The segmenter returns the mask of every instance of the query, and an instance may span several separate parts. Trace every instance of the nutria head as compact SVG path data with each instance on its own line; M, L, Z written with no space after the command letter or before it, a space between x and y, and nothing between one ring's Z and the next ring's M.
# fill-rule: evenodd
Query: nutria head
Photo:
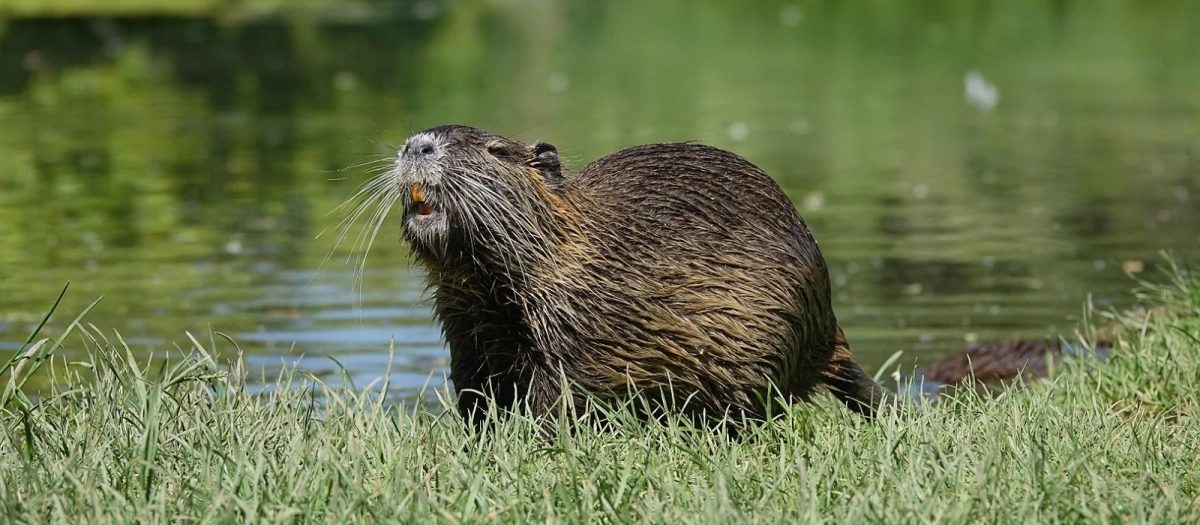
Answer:
M399 150L392 173L402 204L403 238L425 265L442 265L449 259L463 257L473 261L499 263L510 269L520 264L522 257L547 252L557 222L555 213L562 203L554 195L564 183L556 147L543 143L529 145L466 126L448 125L428 129L410 137Z

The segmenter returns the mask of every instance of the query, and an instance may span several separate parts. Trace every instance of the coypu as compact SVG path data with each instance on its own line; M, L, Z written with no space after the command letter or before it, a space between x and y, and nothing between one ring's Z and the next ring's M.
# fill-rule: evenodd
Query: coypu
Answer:
M1139 326L1156 317L1186 314L1188 310L1178 305L1165 305L1131 307L1119 315L1104 314L1111 320L1095 331L1093 344L1041 339L1014 339L984 342L946 356L918 370L917 375L924 393L960 386L973 377L977 391L985 392L1001 386L1011 385L1019 378L1024 380L1047 377L1049 373L1049 362L1065 356L1094 358L1104 362L1117 347L1116 343L1129 326Z
M402 203L403 238L428 274L436 315L451 352L450 377L457 393L457 407L464 420L478 427L489 402L504 410L526 410L534 416L550 415L568 380L576 398L617 399L635 390L657 410L676 410L691 416L763 419L779 401L807 400L822 385L852 410L869 417L886 396L882 389L855 361L832 310L828 269L811 233L782 189L765 172L733 153L694 143L651 144L620 150L571 173L562 169L555 146L540 142L530 145L467 126L445 125L414 134L402 146L389 173L387 193Z
M1101 339L1092 347L1077 343L1070 343L1057 340L1049 341L1042 339L1011 339L982 343L946 356L922 369L918 375L928 386L938 388L959 386L974 377L976 387L982 391L992 387L1013 384L1018 378L1026 380L1047 377L1049 360L1058 360L1062 355L1077 356L1091 356L1103 360L1109 355L1113 346L1112 342Z

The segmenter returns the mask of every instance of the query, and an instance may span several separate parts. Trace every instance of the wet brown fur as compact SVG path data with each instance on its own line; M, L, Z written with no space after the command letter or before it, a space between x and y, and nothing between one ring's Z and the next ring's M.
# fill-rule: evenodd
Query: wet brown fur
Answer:
M505 410L525 408L535 415L552 414L567 379L577 391L604 400L622 399L632 388L661 405L695 415L763 418L776 402L807 400L823 386L854 411L870 416L886 394L855 361L833 312L827 266L809 229L779 186L756 166L729 152L693 143L651 144L618 151L572 173L562 172L554 146L541 143L530 146L465 126L441 126L413 136L403 150L391 175L401 188L419 184L446 227L422 226L407 190L398 192L404 204L405 239L428 272L436 313L451 351L450 377L458 393L458 407L464 418L477 423L490 402ZM773 384L783 396L767 394Z
M1083 355L1104 359L1117 347L1116 343L1127 329L1123 323L1138 325L1148 322L1152 317L1176 315L1183 311L1175 305L1157 305L1148 308L1139 306L1123 312L1120 322L1112 320L1097 329L1094 335L1094 342L1087 345L1056 340L1018 338L980 343L943 357L919 371L920 380L928 384L940 384L951 387L962 385L971 379L983 389L1012 384L1019 379L1025 380L1048 377L1050 361L1060 361L1064 353L1078 356Z
M983 343L944 357L923 369L921 376L924 381L958 387L972 378L979 386L992 387L1011 384L1019 379L1026 380L1047 377L1051 360L1060 361L1064 353L1081 353L1083 346L1075 344L1068 350L1061 341L1034 339L1012 339ZM1112 347L1112 342L1102 340L1097 342L1093 350L1100 357L1106 356Z

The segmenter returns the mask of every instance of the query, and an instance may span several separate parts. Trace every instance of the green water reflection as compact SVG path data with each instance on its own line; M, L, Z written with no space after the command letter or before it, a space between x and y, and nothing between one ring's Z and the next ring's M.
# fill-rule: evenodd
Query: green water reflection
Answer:
M0 358L14 350L67 279L74 283L56 327L93 299L106 296L89 321L118 330L139 352L166 351L186 341L184 333L229 332L249 352L251 365L271 369L304 355L304 369L332 373L332 354L361 381L380 375L395 336L398 389L408 393L445 365L446 355L393 220L389 221L366 266L362 293L352 291L355 253L348 242L326 263L339 215L327 215L367 177L364 168L346 168L388 152L411 131L446 122L473 124L522 139L552 141L575 168L619 147L645 142L694 139L733 150L763 167L784 185L816 233L832 269L838 312L856 352L872 368L901 348L910 360L927 361L972 339L1070 332L1089 293L1102 304L1124 301L1131 285L1122 266L1153 276L1159 249L1194 253L1200 229L1200 5L1183 1L1064 0L756 3L628 0L608 2L488 2L364 4L351 17L340 11L253 17L10 18L0 24ZM967 78L980 75L967 97Z

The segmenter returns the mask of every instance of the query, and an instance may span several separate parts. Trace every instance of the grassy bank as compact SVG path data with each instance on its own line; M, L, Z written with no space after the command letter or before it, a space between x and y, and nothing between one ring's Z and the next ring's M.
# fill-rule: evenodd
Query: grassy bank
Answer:
M678 425L625 424L611 432L586 431L539 441L529 420L510 420L489 435L468 437L453 413L380 404L376 388L337 389L291 373L264 394L249 394L235 365L232 374L217 368L207 354L229 342L193 342L191 360L134 364L116 336L78 327L67 341L86 341L91 359L73 364L52 360L62 391L34 402L14 388L53 343L45 342L18 371L5 374L0 453L0 503L4 522L275 523L465 522L774 523L786 522L1009 523L1194 523L1200 520L1200 424L1195 420L1200 388L1200 281L1179 276L1171 286L1142 289L1147 302L1175 304L1169 314L1129 318L1123 343L1106 366L1064 366L1055 379L989 400L967 393L943 403L913 408L909 416L864 423L827 400L805 407L735 443Z

